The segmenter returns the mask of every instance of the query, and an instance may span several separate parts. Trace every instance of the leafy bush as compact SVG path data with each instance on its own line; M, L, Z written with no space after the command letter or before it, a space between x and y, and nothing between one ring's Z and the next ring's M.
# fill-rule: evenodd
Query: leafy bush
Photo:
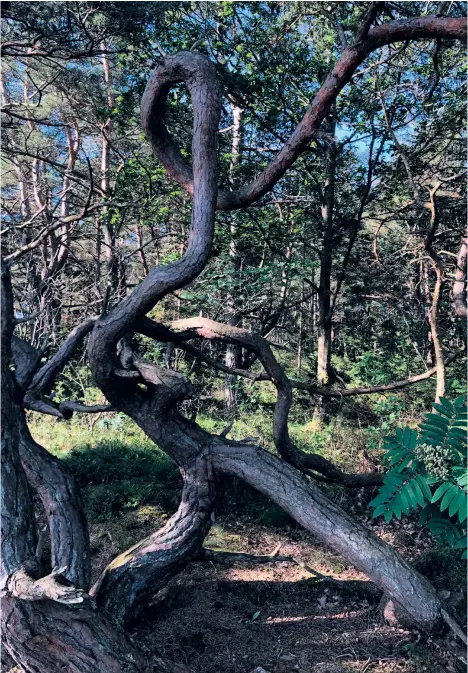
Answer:
M178 475L178 471L173 462L161 451L155 446L127 444L112 440L98 442L94 446L83 444L73 449L63 460L72 473L76 476L80 486L84 486L111 483L117 480L136 478L140 478L146 481L167 481L171 475Z
M403 514L409 514L411 510L420 510L419 524L426 527L439 542L458 549L465 549L462 558L466 558L467 536L466 525L467 515L468 471L466 467L467 447L466 427L467 423L466 397L462 394L452 403L444 398L433 405L436 412L427 413L418 430L406 426L403 430L397 427L395 435L384 438L385 459L389 467L378 495L371 502L374 517L381 516L388 522L394 517L400 519Z

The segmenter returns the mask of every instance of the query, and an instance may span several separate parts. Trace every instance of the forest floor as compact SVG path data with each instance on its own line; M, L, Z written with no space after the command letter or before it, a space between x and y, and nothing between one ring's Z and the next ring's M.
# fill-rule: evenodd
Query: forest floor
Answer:
M297 562L235 563L228 565L208 561L192 563L161 592L131 632L138 649L184 664L194 673L453 673L464 670L459 661L446 650L451 641L425 637L417 632L389 626L383 621L379 605L380 595L367 578L293 522L285 513L241 481L229 480L218 484L223 494L206 547L258 555L276 551L283 556L289 556L332 580L318 580ZM47 419L31 424L36 439L59 457L77 478L82 488L90 524L93 581L115 556L161 527L179 504L181 479L175 466L133 426L112 429L60 423ZM429 534L418 526L416 518L387 524L380 519L371 519L368 505L373 493L361 490L349 492L340 487L326 487L330 497L395 548L431 580L438 590L450 591L453 596L462 596L465 568L445 550L434 549ZM364 452L369 438L352 435L347 427L334 443L324 436L325 456L335 460L344 455L349 462L342 466L350 471L373 469ZM466 611L465 602L459 617L463 621Z
M366 577L296 526L261 526L250 520L229 516L214 525L205 546L216 549L245 552L251 554L270 554L280 546L279 554L292 557L337 582L318 580L295 562L275 562L259 565L241 562L228 566L210 561L192 563L159 594L140 622L131 631L137 645L142 649L187 666L196 673L429 673L449 673L457 671L457 662L437 640L422 638L418 632L392 627L384 623L379 608L379 595ZM150 507L142 512L125 515L120 521L92 527L94 567L97 572L120 550L114 541L119 535L140 537L154 530ZM415 553L415 536L412 530L393 532L389 526L376 526L376 532L393 544L410 559Z

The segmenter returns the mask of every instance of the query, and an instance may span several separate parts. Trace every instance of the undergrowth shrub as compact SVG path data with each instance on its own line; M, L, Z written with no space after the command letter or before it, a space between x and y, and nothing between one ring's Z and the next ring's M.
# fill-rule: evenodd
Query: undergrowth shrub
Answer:
M466 466L467 452L467 418L466 395L461 395L452 403L444 398L433 404L436 413L427 413L418 429L412 429L407 425L403 430L397 427L395 435L384 438L384 459L389 468L378 494L371 502L374 517L382 515L388 523L394 517L400 519L402 515L408 515L412 510L420 512L419 523L428 529L439 543L464 551L463 558L467 557L467 519L468 471Z

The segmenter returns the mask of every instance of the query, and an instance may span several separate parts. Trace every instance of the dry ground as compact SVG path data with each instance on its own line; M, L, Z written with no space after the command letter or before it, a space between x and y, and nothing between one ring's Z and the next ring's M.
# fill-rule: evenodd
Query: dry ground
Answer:
M241 563L227 566L209 561L193 563L160 594L139 624L133 626L132 635L140 648L186 665L196 673L360 673L451 673L457 671L456 660L431 641L421 640L419 633L390 627L382 622L376 595L366 577L300 529L293 527L270 528L229 517L213 527L207 546L256 554L269 554L281 544L280 554L296 557L321 573L344 582L338 583L318 581L297 564L272 562L264 565ZM120 550L119 536L126 540L129 533L137 538L155 529L150 507L142 512L131 514L112 524L94 527L93 544L97 571ZM416 548L415 536L404 530L395 535L391 528L376 524L376 531L411 558Z

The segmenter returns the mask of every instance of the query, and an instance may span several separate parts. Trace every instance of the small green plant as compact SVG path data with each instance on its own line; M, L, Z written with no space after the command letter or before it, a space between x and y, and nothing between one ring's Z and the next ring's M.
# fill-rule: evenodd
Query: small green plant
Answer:
M467 449L467 418L466 395L461 395L452 403L444 398L433 404L435 412L427 413L418 430L407 426L403 429L397 428L394 436L384 437L385 460L389 467L378 495L370 502L374 517L383 516L388 524L393 517L400 519L403 514L407 515L412 511L420 511L419 525L425 526L439 542L457 549L464 549L463 558L467 557L467 538L466 523L467 517L468 471L466 467Z

